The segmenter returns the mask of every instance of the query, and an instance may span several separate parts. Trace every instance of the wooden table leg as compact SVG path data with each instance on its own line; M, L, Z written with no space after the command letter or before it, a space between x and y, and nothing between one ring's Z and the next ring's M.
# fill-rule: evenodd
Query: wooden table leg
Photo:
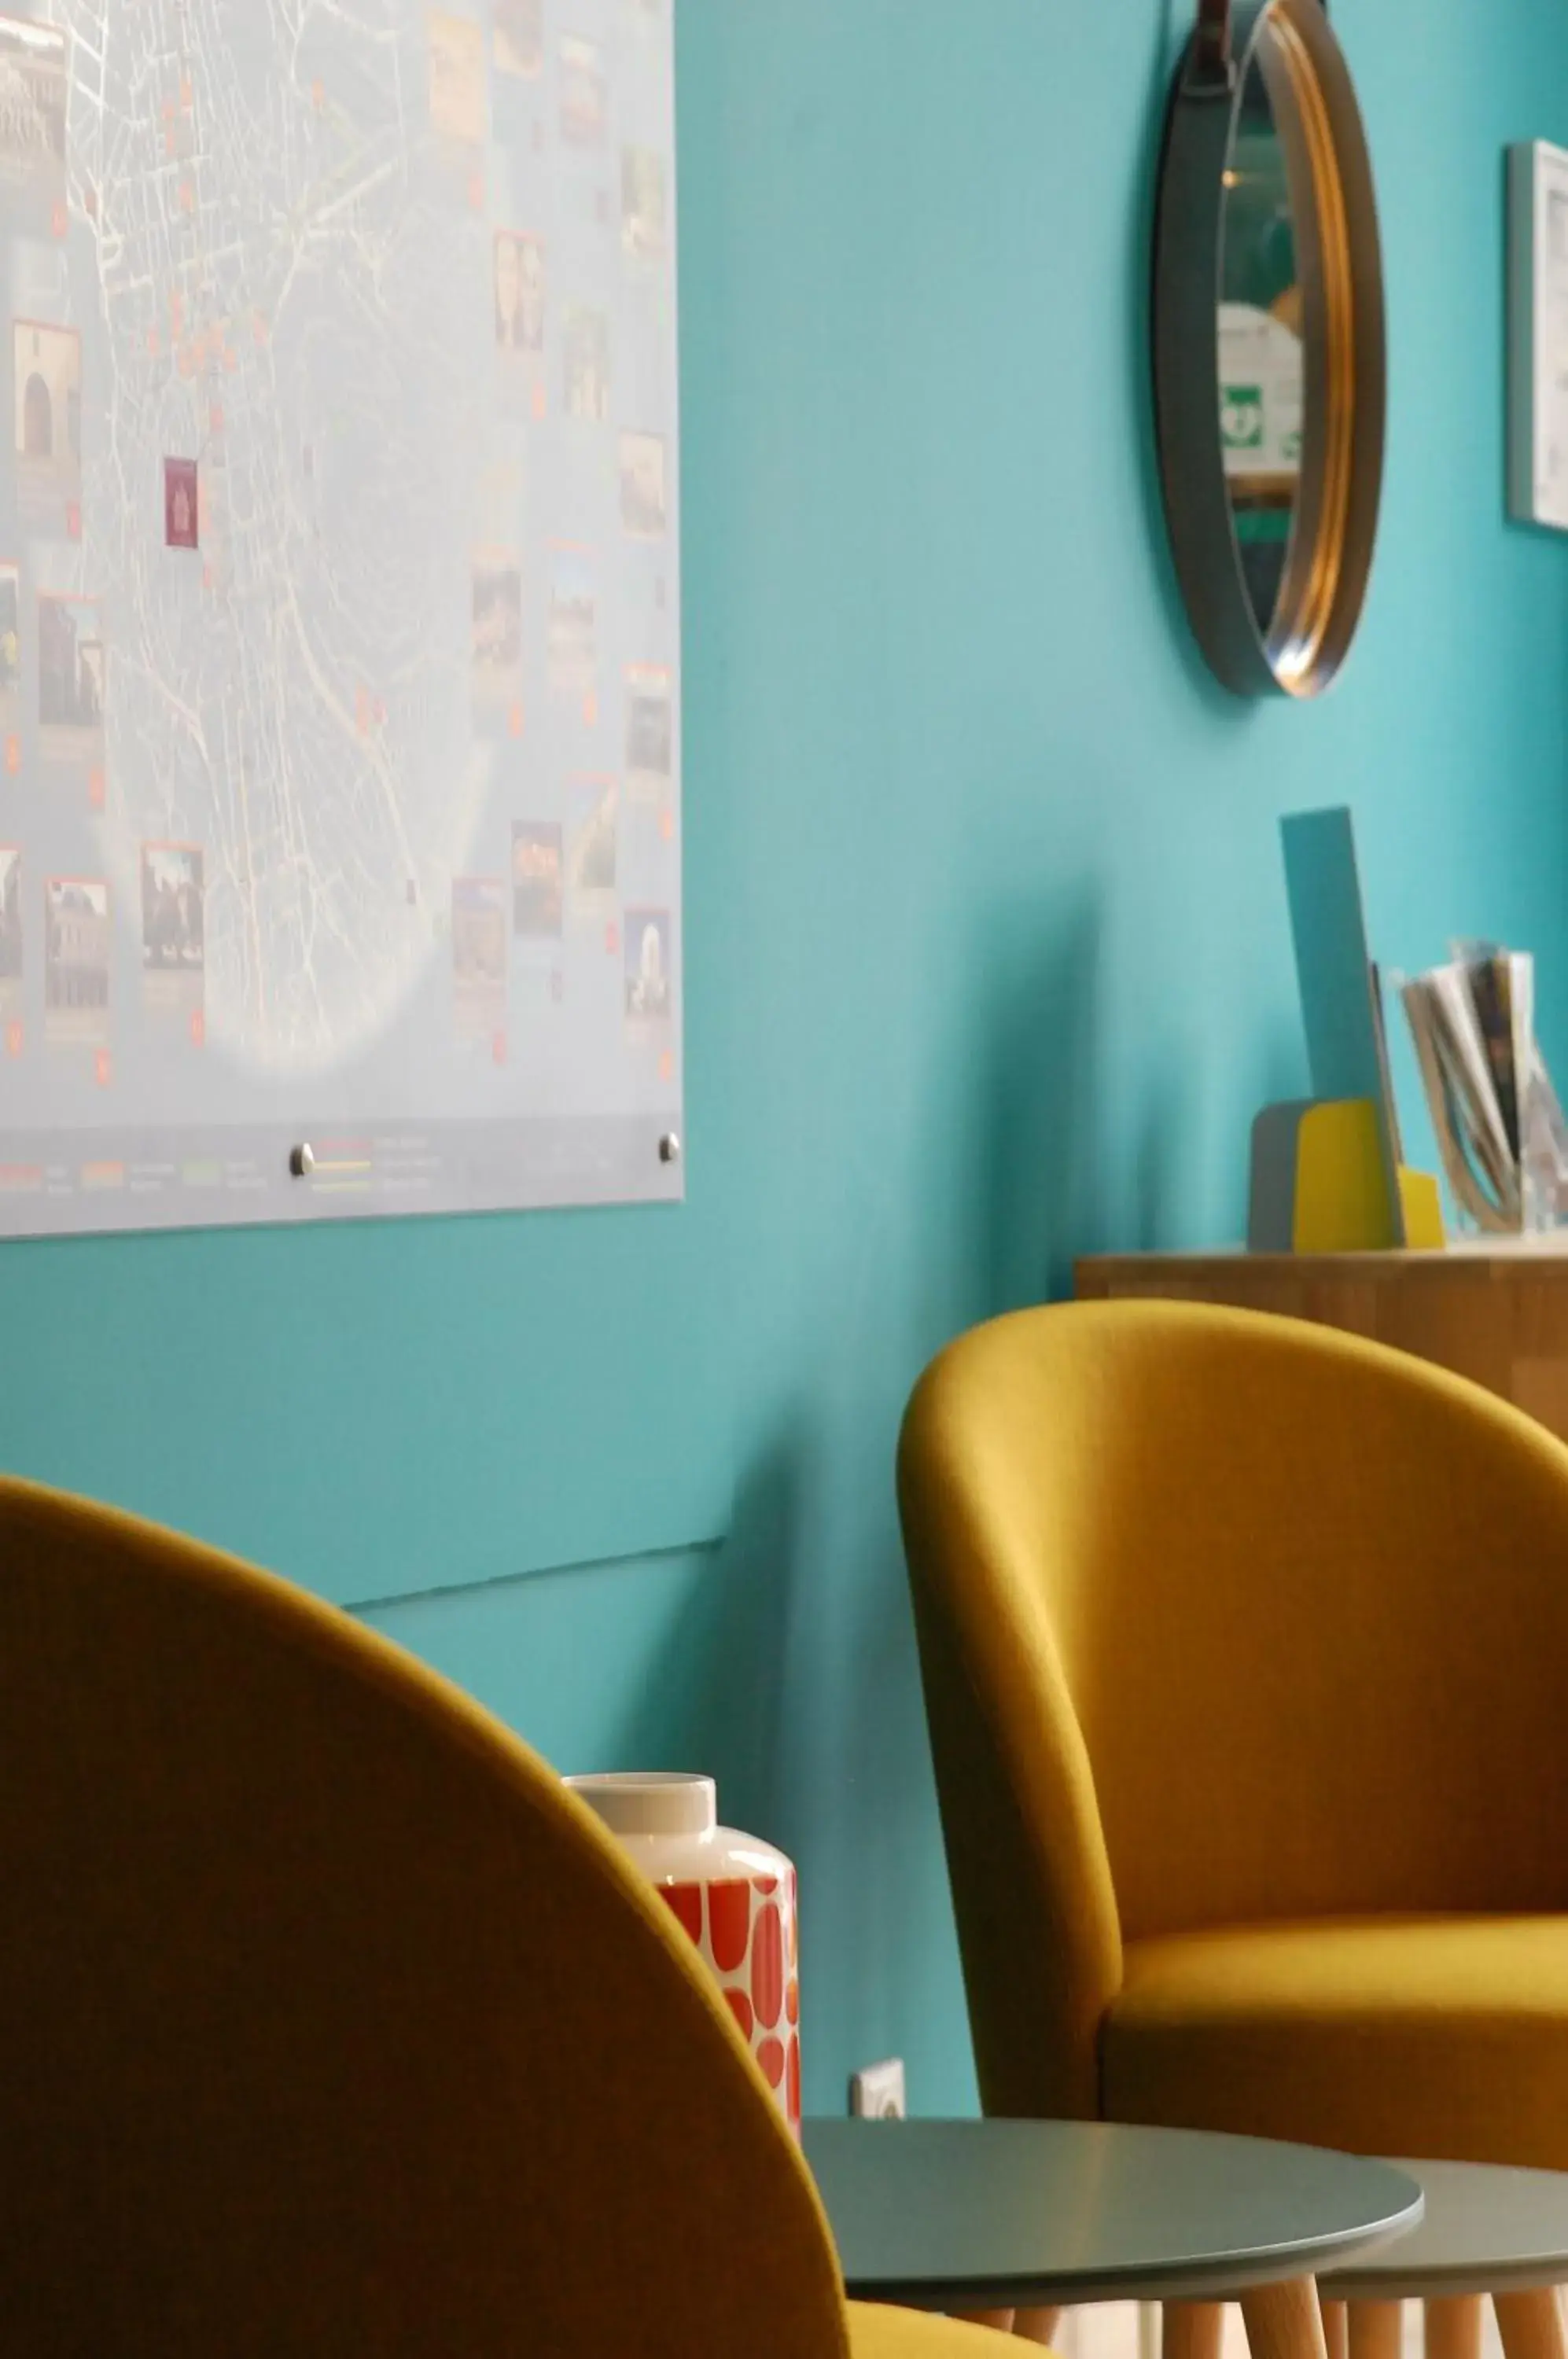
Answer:
M1013 2330L1014 2337L1041 2347L1049 2347L1053 2342L1063 2314L1062 2309L1059 2308L1019 2309L1016 2313Z
M1308 2277L1255 2289L1240 2299L1252 2359L1327 2359L1323 2323L1314 2282Z
M1484 2326L1484 2304L1482 2297L1429 2298L1424 2304L1424 2359L1481 2359Z
M1404 2307L1401 2302L1364 2300L1348 2303L1348 2359L1401 2359Z
M1540 2291L1494 2295L1493 2299L1506 2359L1568 2359L1568 2350L1557 2290L1548 2288Z
M1345 2301L1323 2298L1319 2295L1327 2359L1348 2359L1348 2332L1347 2306Z
M1166 2301L1162 2307L1161 2335L1161 2359L1221 2359L1225 2314L1223 2304Z

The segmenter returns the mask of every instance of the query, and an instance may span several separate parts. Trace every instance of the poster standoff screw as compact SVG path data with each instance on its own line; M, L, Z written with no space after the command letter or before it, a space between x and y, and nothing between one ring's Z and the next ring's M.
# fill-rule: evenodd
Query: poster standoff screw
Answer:
M292 1149L289 1156L289 1170L295 1179L305 1179L310 1177L315 1169L315 1158L313 1150L309 1143L302 1143Z
M675 1134L670 1133L660 1138L659 1150L660 1162L667 1166L677 1164L681 1159L682 1151L681 1138Z

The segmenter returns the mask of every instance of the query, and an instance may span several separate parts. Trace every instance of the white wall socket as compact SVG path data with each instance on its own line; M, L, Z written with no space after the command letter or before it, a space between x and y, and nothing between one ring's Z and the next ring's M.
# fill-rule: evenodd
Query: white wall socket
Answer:
M907 2118L906 2071L902 2059L892 2059L863 2068L850 2077L850 2110L852 2116L883 2120Z

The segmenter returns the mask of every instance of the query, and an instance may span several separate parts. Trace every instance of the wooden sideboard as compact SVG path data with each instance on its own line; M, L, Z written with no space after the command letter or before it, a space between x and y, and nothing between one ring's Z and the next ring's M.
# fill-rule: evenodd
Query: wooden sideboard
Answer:
M1242 1251L1204 1255L1140 1255L1086 1258L1076 1265L1076 1287L1080 1299L1152 1298L1214 1303L1299 1318L1374 1339L1451 1369L1509 1400L1568 1442L1568 1239L1455 1246L1443 1253L1372 1253L1326 1256L1251 1255Z

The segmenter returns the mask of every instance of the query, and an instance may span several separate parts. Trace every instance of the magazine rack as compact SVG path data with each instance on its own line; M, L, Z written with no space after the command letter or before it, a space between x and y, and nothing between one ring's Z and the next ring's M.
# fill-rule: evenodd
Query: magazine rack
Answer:
M1389 1251L1403 1244L1417 1251L1442 1250L1446 1243L1436 1178L1398 1166L1398 1186L1404 1236L1396 1234L1386 1176L1379 1107L1372 1099L1290 1102L1264 1109L1253 1128L1248 1250L1255 1254L1336 1254Z

